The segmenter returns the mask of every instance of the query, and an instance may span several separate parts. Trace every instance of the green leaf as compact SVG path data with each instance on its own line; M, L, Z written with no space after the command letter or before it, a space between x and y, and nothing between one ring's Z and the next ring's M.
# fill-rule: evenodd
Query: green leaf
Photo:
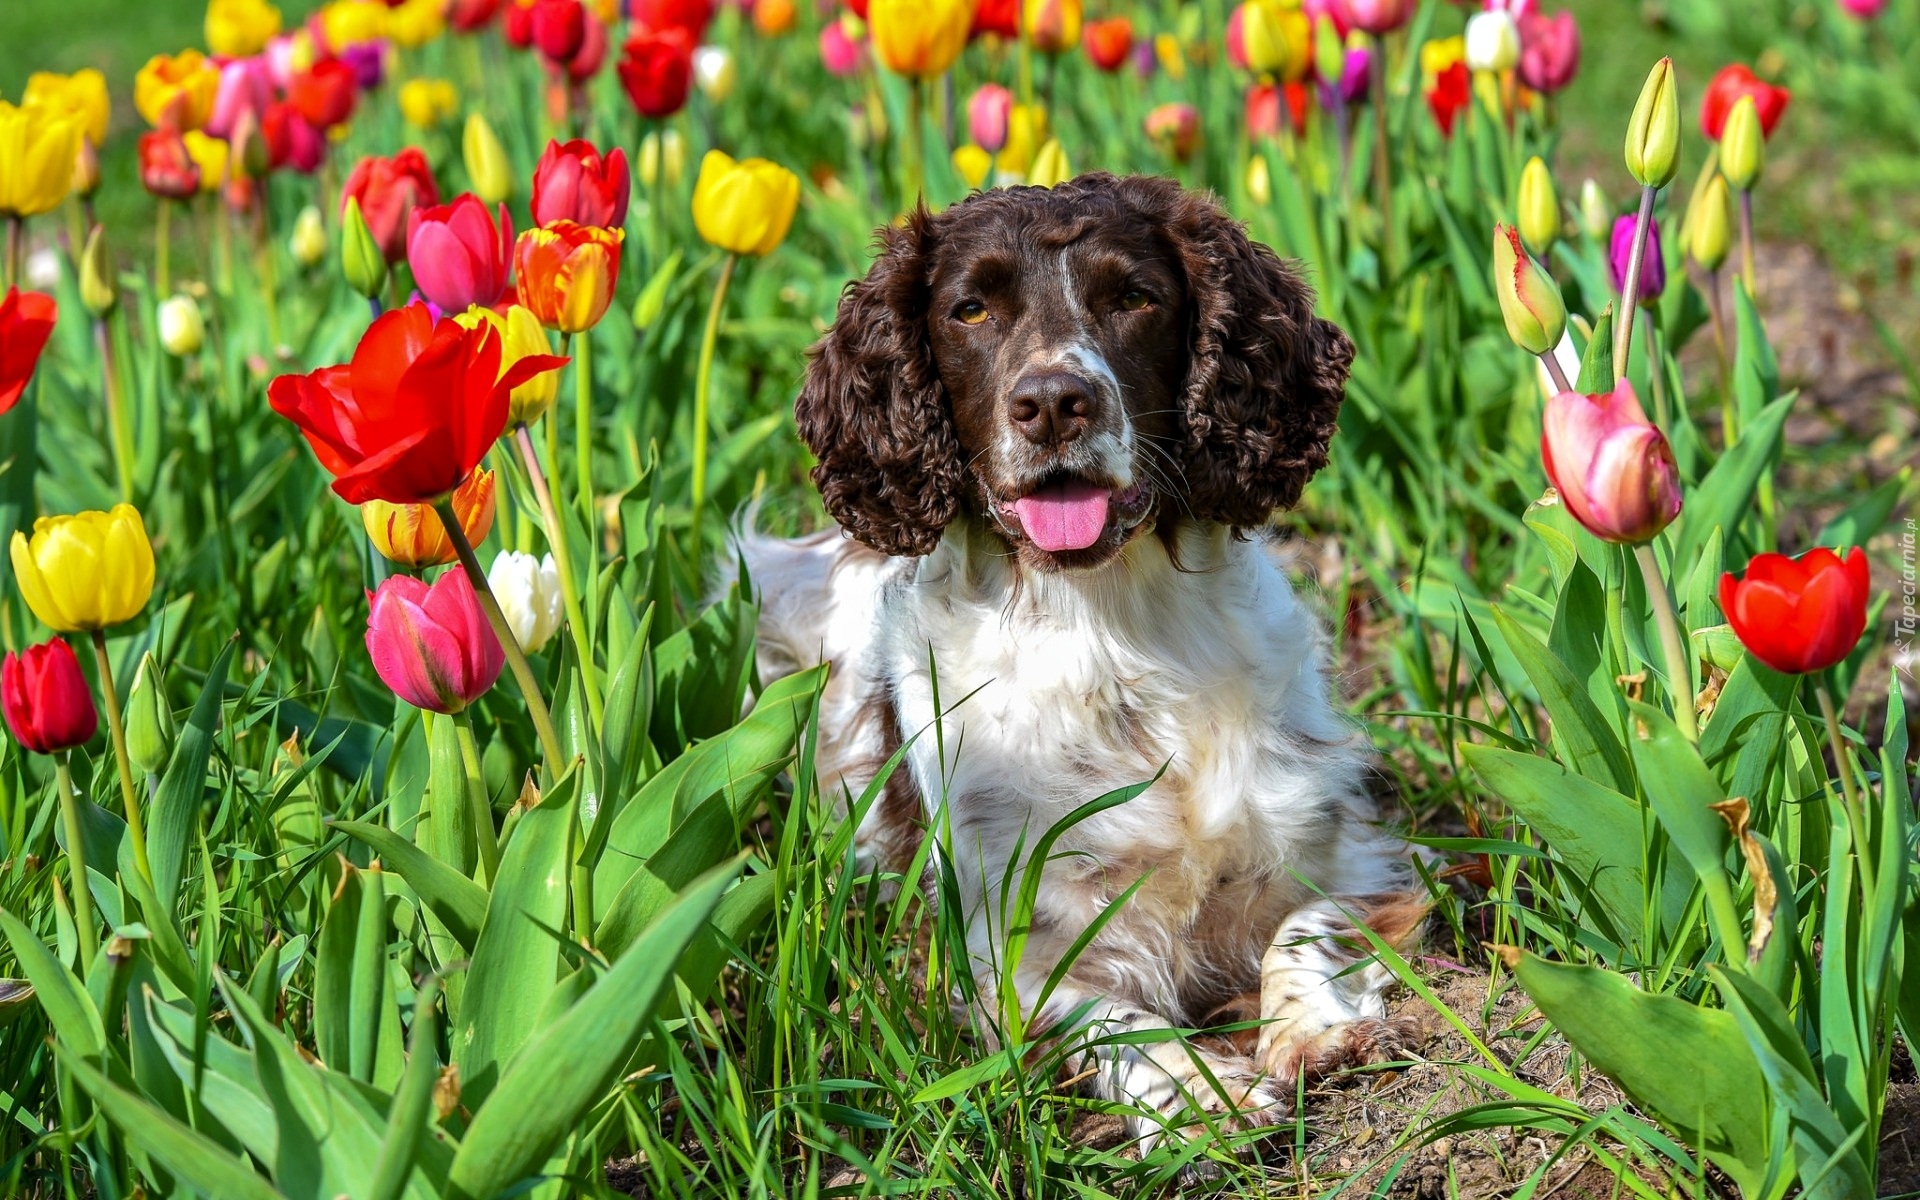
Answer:
M180 735L152 803L147 847L154 886L162 906L171 913L176 901L188 847L199 824L199 813L207 787L207 769L218 727L226 677L238 639L229 639L216 657L189 718Z
M438 1074L435 1050L437 1022L435 1006L436 992L430 985L424 989L416 1005L407 1063L399 1090L395 1093L372 1187L367 1200L398 1200L413 1169L417 1147L427 1130L432 1109L432 1090Z
M1580 370L1575 381L1575 391L1590 395L1613 392L1615 384L1612 350L1614 312L1610 303L1596 321L1581 362Z
M337 1070L348 1071L352 1062L354 1021L353 996L354 969L362 893L359 869L343 863L344 875L331 898L316 944L316 964L313 1000L315 1050L320 1060Z
M444 924L463 949L473 950L488 909L488 892L482 886L434 858L403 837L382 826L353 821L335 821L330 826L366 844L379 855L384 865L397 873Z
M78 979L54 955L36 935L8 911L0 909L0 930L4 932L22 971L26 974L60 1041L79 1054L91 1057L101 1055L105 1045L105 1032L98 1009Z
M594 943L607 957L618 957L674 896L705 872L731 856L738 842L738 831L731 808L724 796L714 796L697 808L635 872L609 906L595 930Z
M1629 739L1648 802L1676 847L1702 879L1726 877L1725 856L1731 839L1728 824L1711 806L1727 800L1726 794L1707 768L1695 747L1684 738L1665 713L1646 704L1632 703L1632 715L1643 727L1647 735Z
M1737 441L1699 483L1688 490L1681 515L1675 525L1672 561L1683 566L1693 562L1712 530L1720 528L1728 544L1733 545L1742 521L1754 511L1754 498L1761 479L1770 472L1780 453L1781 433L1795 397L1788 395L1770 403L1746 424Z
M1011 1050L1002 1050L985 1059L953 1071L916 1092L908 1102L914 1106L928 1104L962 1094L1007 1073L1015 1067L1016 1059Z
M1906 493L1913 476L1912 467L1904 467L1892 477L1884 481L1827 523L1813 540L1816 545L1831 547L1863 546L1886 527L1887 520Z
M1562 758L1579 775L1623 792L1632 788L1633 777L1625 752L1583 684L1563 662L1503 609L1496 607L1493 615L1507 645L1534 686L1551 718L1551 736Z

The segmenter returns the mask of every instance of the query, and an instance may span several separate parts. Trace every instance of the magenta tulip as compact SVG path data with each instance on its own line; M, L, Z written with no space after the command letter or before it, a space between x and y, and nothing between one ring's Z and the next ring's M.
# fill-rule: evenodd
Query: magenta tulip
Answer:
M1656 300L1665 292L1666 274L1657 220L1650 220L1646 247L1644 251L1637 300L1641 305ZM1637 228L1637 215L1629 213L1618 216L1612 228L1609 250L1609 264L1611 279L1616 292L1623 290L1632 252L1635 232Z
M491 308L507 289L514 237L510 217L503 203L498 210L498 224L483 202L469 192L448 205L416 209L410 214L406 254L420 292L444 313L461 313L474 304Z
M1863 20L1871 20L1878 17L1886 7L1886 0L1839 0L1840 7L1851 16Z
M1542 458L1546 473L1568 511L1587 531L1606 541L1637 544L1651 540L1681 512L1682 500L1676 462L1666 438L1647 418L1630 383L1623 379L1613 393L1590 395L1562 391L1548 401L1543 416Z
M1404 25L1411 19L1415 6L1412 0L1346 0L1346 10L1351 26L1376 35L1388 33Z
M1577 24L1572 13L1563 11L1549 17L1532 11L1517 17L1522 50L1517 74L1524 85L1537 92L1552 93L1565 88L1577 74L1580 57L1580 38Z
M365 641L377 674L401 699L418 708L441 713L457 713L486 693L496 681L505 663L503 648L480 608L474 588L463 570L456 568L443 573L431 586L419 579L401 574L388 578L370 597L372 604Z
M819 38L819 51L823 64L828 72L838 77L848 77L857 73L863 64L865 51L864 39L857 40L848 34L845 23L840 20L829 20L822 28Z
M1011 111L1014 104L1014 96L1010 90L1001 85L989 83L982 86L973 94L968 104L969 127L974 142L990 153L998 153L1006 144Z

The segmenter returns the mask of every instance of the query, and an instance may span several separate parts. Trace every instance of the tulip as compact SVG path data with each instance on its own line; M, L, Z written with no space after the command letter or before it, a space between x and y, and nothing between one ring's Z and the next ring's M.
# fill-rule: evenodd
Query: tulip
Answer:
M1561 220L1558 200L1551 173L1540 156L1533 156L1523 169L1519 187L1517 207L1517 223L1523 242L1530 253L1542 257L1547 255L1560 234Z
M952 165L970 190L978 190L982 188L993 165L993 157L991 153L977 144L968 143L956 148L951 155Z
M164 349L173 357L187 357L198 353L204 341L204 322L198 306L191 297L181 294L170 297L159 306L157 322L160 340Z
M441 0L403 0L398 4L388 6L387 35L394 45L408 49L421 47L440 37L445 30L446 22Z
M1271 202L1271 172L1264 154L1256 153L1249 158L1244 184L1249 197L1255 204L1264 206Z
M473 192L490 204L501 204L511 197L513 190L513 174L506 150L483 115L477 111L469 114L464 127L462 141L463 161Z
M973 0L870 0L867 19L875 57L893 73L918 79L934 78L946 72L966 45L974 13Z
M1724 177L1715 172L1703 188L1688 225L1688 254L1709 272L1717 270L1724 262L1729 252L1731 239L1728 184Z
M215 193L228 181L231 147L227 141L206 134L200 130L188 130L182 137L182 144L195 167L201 193Z
M1772 669L1787 674L1819 673L1847 659L1865 631L1871 592L1868 564L1863 550L1855 546L1844 557L1822 546L1795 558L1775 553L1762 553L1751 559L1743 579L1726 572L1719 582L1718 601L1736 635L1749 652Z
M409 146L390 158L369 156L358 163L348 177L342 192L342 212L349 200L357 201L365 224L387 263L401 262L406 256L409 219L414 207L438 205L439 199L437 187L422 151Z
M611 302L621 263L620 249L625 232L562 220L521 234L514 248L514 264L518 277L518 301L546 326L572 335L597 325Z
M278 9L264 0L209 0L205 18L205 35L208 48L215 56L231 59L241 59L259 53L281 29L281 15Z
M717 46L701 46L692 51L691 62L693 79L703 96L715 103L722 103L731 95L737 82L737 68L734 58L725 48Z
M0 215L22 218L50 211L67 197L73 181L75 165L84 135L81 119L66 110L39 103L18 107L0 100Z
M1429 109L1443 136L1451 138L1459 114L1471 101L1471 74L1463 59L1452 63L1439 71L1425 94Z
M550 641L562 623L564 597L554 557L549 553L539 560L527 553L505 550L498 555L488 572L489 584L517 641L529 653L537 653Z
M1165 72L1174 83L1183 82L1186 76L1186 64L1180 41L1174 34L1163 32L1155 36L1152 43L1153 57L1158 69Z
M637 163L637 172L643 184L651 189L661 177L664 163L664 177L670 186L678 186L685 174L685 141L677 130L668 128L661 131L649 133L642 141Z
M376 300L388 277L387 262L365 221L357 199L348 197L342 220L342 258L343 276L353 290L370 300Z
M95 68L84 68L68 75L46 72L35 72L28 78L21 102L23 108L42 106L66 113L79 121L82 133L96 148L104 143L110 116L110 101L104 75Z
M1649 226L1636 299L1640 303L1652 302L1664 293L1666 280L1664 262L1657 220L1652 220ZM1633 214L1621 214L1613 223L1609 245L1609 266L1612 283L1616 293L1625 289L1637 224L1637 217Z
M1886 0L1839 0L1840 7L1850 16L1863 21L1876 19L1886 8Z
M328 241L321 214L317 207L308 204L297 216L288 244L290 252L295 261L305 268L313 268L323 261L328 251Z
M1022 32L1034 49L1046 54L1057 55L1074 49L1080 42L1083 19L1083 0L1022 0Z
M1330 88L1323 82L1322 91L1330 107L1336 101L1343 106L1352 106L1366 101L1371 86L1373 51L1365 42L1365 34L1355 34L1343 48L1337 42L1339 68L1332 77L1337 82ZM1296 116L1294 123L1297 130L1303 126L1303 120ZM1331 23L1323 23L1323 27L1331 32Z
M1497 224L1493 245L1494 287L1510 337L1517 345L1535 355L1545 355L1553 352L1565 330L1566 308L1559 289L1552 276L1527 253L1518 230L1511 226Z
M1703 96L1701 114L1701 128L1707 138L1718 141L1722 138L1726 121L1736 102L1743 96L1751 96L1754 101L1763 136L1770 139L1792 96L1788 89L1767 84L1755 76L1751 69L1742 64L1733 64L1721 69L1710 82Z
M136 74L134 89L135 109L154 127L170 126L181 131L202 127L211 115L219 84L220 71L197 50L187 49L177 56L155 55Z
M1183 103L1170 103L1157 106L1148 113L1144 120L1143 129L1146 136L1174 160L1183 163L1189 160L1198 146L1200 138L1200 118L1197 110L1192 105Z
M1765 138L1756 101L1750 93L1737 98L1728 114L1723 126L1718 159L1720 171L1730 185L1742 191L1751 190L1758 180L1765 162Z
M996 167L1001 173L1012 176L1024 177L1031 168L1035 156L1048 135L1048 123L1045 109L1037 105L1016 105L1009 111L1006 143L996 157Z
M1549 94L1562 90L1572 81L1578 70L1580 55L1580 37L1577 23L1572 13L1564 11L1549 17L1534 13L1519 16L1517 25L1522 49L1517 73L1523 85L1537 92Z
M762 36L773 37L784 35L793 29L797 16L793 0L754 0L752 7L752 19L754 27Z
M531 311L518 303L509 306L504 316L494 308L473 307L454 318L463 326L473 330L483 323L490 325L502 338L501 369L503 373L528 356L551 356L552 348L545 330ZM507 428L513 429L536 421L552 404L557 397L558 377L556 373L547 370L515 386L511 392Z
M1472 71L1500 72L1514 70L1521 60L1521 43L1519 29L1514 17L1504 10L1488 10L1475 14L1468 20L1465 31L1465 60Z
M100 630L134 619L145 609L154 583L154 558L140 513L128 504L119 504L107 512L89 511L69 516L37 518L31 537L15 531L11 544L11 560L21 597L44 625L63 633Z
M385 75L386 45L385 41L374 41L345 46L339 52L338 61L347 67L347 72L340 78L350 78L358 90L373 90L383 82Z
M466 481L505 427L512 388L541 372L558 368L566 360L546 355L529 355L502 372L500 338L492 329L469 330L449 318L435 321L425 304L413 303L377 317L361 339L350 363L323 368L307 375L282 375L269 384L269 406L298 425L323 467L334 476L333 490L348 502L432 503L443 499Z
M499 12L501 0L448 0L445 10L445 16L451 28L460 33L472 33L480 31L490 24Z
M372 43L388 36L389 6L376 0L336 0L323 6L318 15L318 25L330 50L337 54L352 45Z
M1011 41L1021 36L1022 0L978 0L969 30L969 40L989 35ZM859 7L864 8L864 2Z
M327 143L324 135L288 103L277 101L268 105L260 116L260 131L267 148L270 167L275 169L289 166L302 174L313 174L325 160Z
M819 39L819 52L823 65L829 73L842 78L851 76L858 72L864 60L864 34L857 36L849 33L847 20L831 20L823 25Z
M200 185L200 173L180 133L164 128L141 135L138 144L139 169L142 185L154 196L171 199L185 199L197 193Z
M352 115L357 99L358 83L350 66L342 60L334 59L321 62L295 77L288 89L288 102L297 113L317 129L326 131L342 124Z
M415 569L451 563L456 558L455 548L433 506L425 504L395 504L371 499L360 507L364 530L376 549L391 562ZM452 493L452 504L469 544L477 544L485 539L492 527L496 505L496 485L493 471L477 468L470 478Z
M447 571L432 585L406 575L391 576L373 593L365 642L377 674L399 698L420 709L447 714L460 712L491 689L505 664L504 650L480 606L474 587L464 570Z
M623 150L616 148L604 156L589 142L581 139L566 142L550 141L534 171L531 207L534 225L544 225L563 219L586 225L618 228L625 224L631 188L627 160Z
M630 100L639 115L657 119L672 115L685 106L691 87L692 66L690 45L677 29L661 32L640 31L626 42L617 72Z
M1682 504L1678 471L1665 435L1648 421L1630 382L1621 380L1612 393L1586 395L1566 390L1549 399L1543 417L1542 457L1546 472L1568 512L1589 532L1608 542L1635 544L1650 541L1679 514Z
M449 205L415 208L409 218L407 258L420 292L443 312L458 313L475 304L490 306L506 291L513 241L512 223L504 205L498 206L498 224L486 204L470 193L464 193Z
M711 244L732 254L765 256L785 239L795 216L799 195L799 179L792 171L759 157L738 162L719 150L710 150L703 159L693 195L693 212L698 232Z
M452 84L443 79L417 79L408 80L399 90L398 101L404 119L418 129L429 132L437 128L459 110L458 96Z
M1590 177L1583 181L1579 202L1581 225L1589 237L1596 241L1609 236L1614 216L1613 206L1598 182Z
M990 154L998 153L1006 144L1008 136L1008 123L1015 102L1013 92L999 84L987 83L977 90L968 102L969 130L975 143Z
M1084 46L1088 59L1099 69L1108 73L1116 72L1126 63L1133 46L1133 32L1131 20L1123 16L1086 22L1083 37Z
M216 137L226 138L231 136L243 112L262 113L274 98L274 84L266 63L259 59L234 59L221 67L214 103L205 126L205 131Z
M1677 94L1671 58L1662 58L1650 72L1633 110L1625 145L1625 160L1630 173L1646 188L1660 188L1671 180L1677 168L1679 133Z
M523 50L532 48L532 0L508 0L503 27L503 36L508 45Z
M54 754L86 744L98 730L98 717L90 687L69 644L57 638L42 644L32 645L19 653L8 653L0 667L0 703L9 729L22 748L37 754Z
M1291 48L1282 26L1285 13L1279 0L1247 0L1233 10L1226 31L1226 45L1229 61L1238 68L1265 75L1279 75L1287 71L1291 58Z
M10 411L22 395L56 323L58 305L51 296L32 291L23 292L12 286L0 301L0 414Z
M697 45L703 37L713 14L713 0L631 0L630 14L636 27L657 32L673 30L684 33L688 45Z
M1056 139L1048 139L1036 153L1026 181L1029 185L1052 188L1072 178L1073 174L1061 143Z
M146 775L159 775L168 764L176 735L176 727L171 708L166 699L161 670L150 651L143 654L129 693L126 717L126 739L129 758Z
M1346 7L1349 19L1354 27L1377 36L1389 33L1407 23L1411 18L1415 5L1412 0L1346 0Z
M587 14L580 0L535 0L531 12L533 44L551 63L565 63L578 52L585 39Z

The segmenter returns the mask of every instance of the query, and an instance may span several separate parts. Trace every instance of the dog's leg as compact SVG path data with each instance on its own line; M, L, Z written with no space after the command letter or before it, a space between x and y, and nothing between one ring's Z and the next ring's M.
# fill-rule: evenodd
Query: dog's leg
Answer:
M1289 1091L1296 1080L1324 1075L1342 1066L1381 1061L1399 1041L1399 1032L1386 1020L1385 993L1393 979L1353 924L1357 918L1396 949L1414 939L1427 907L1413 896L1319 899L1289 914L1262 957L1261 1028L1256 1061L1282 1091Z

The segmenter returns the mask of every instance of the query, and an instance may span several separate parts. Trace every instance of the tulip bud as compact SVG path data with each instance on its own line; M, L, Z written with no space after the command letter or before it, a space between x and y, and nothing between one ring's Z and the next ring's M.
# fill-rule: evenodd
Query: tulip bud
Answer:
M308 204L298 215L289 242L289 249L296 262L307 269L316 266L325 258L329 246L321 213L317 207Z
M204 339L204 322L198 306L192 298L183 294L176 294L163 302L158 309L158 327L160 340L165 350L174 357L187 357L199 353Z
M1517 228L1497 224L1493 244L1494 285L1509 335L1515 343L1533 355L1551 352L1564 334L1567 317L1564 301L1552 276L1527 254Z
M1521 45L1517 23L1513 14L1501 9L1478 12L1469 18L1464 34L1465 60L1470 70L1486 72L1508 71L1517 67L1521 56Z
M468 115L463 132L462 147L464 164L475 194L490 205L504 204L513 194L513 178L511 166L505 149L487 121L478 111Z
M1026 181L1030 185L1052 188L1072 178L1073 174L1063 148L1057 138L1050 138L1040 148L1035 156Z
M976 144L968 143L957 147L951 154L952 164L969 189L978 190L983 186L992 167L993 157L987 150Z
M377 298L386 281L387 267L385 256L366 223L357 197L348 197L343 215L342 262L344 276L352 289L368 299Z
M1688 252L1692 258L1708 271L1717 270L1725 260L1729 251L1731 239L1728 184L1725 178L1716 174L1706 184L1696 205L1689 228Z
M1523 242L1530 253L1544 258L1559 237L1561 222L1558 199L1551 174L1543 160L1536 155L1527 162L1520 180L1517 207L1517 223Z
M562 623L563 595L555 562L551 554L537 561L530 554L502 550L488 571L488 582L516 639L527 653L536 653L549 642Z
M96 318L106 318L117 304L117 293L107 261L103 226L95 225L88 237L82 256L79 275L79 289L82 302L87 311Z
M1728 113L1719 148L1720 169L1729 184L1743 191L1750 190L1759 179L1765 161L1765 141L1756 103L1752 95L1743 95Z
M695 84L706 98L715 103L722 103L731 95L736 85L738 74L736 63L729 51L719 46L700 46L691 53L691 68Z
M1612 204L1599 184L1593 178L1587 178L1583 183L1580 195L1580 216L1581 226L1588 236L1596 241L1604 240L1609 236L1613 222Z
M129 694L125 731L129 757L142 772L152 775L161 773L167 767L176 733L174 716L165 696L159 669L150 651L142 657Z
M1543 413L1542 457L1546 472L1568 512L1589 532L1606 541L1631 544L1646 543L1672 522L1682 508L1679 478L1671 448L1661 431L1649 422L1630 383L1623 379L1612 393L1594 395L1563 391L1549 400Z
M643 184L651 189L657 184L664 163L665 178L669 186L678 186L684 177L686 156L684 139L677 130L669 128L661 132L650 133L643 139L636 163L637 173Z
M1679 140L1679 112L1671 59L1663 57L1650 72L1633 111L1625 144L1625 161L1630 172L1643 186L1659 188L1671 181L1677 167Z
M1249 197L1254 203L1264 207L1272 201L1270 169L1265 155L1256 153L1250 158L1246 174L1245 186Z

